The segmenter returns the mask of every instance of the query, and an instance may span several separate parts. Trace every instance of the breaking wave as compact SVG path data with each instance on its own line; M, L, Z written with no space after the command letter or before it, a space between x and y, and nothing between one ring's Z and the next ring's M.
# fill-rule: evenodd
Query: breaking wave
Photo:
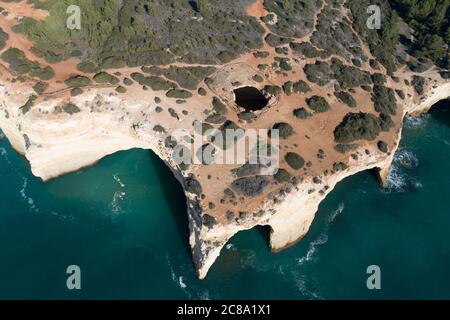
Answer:
M114 194L113 199L111 203L111 206L113 213L117 214L121 212L122 210L121 206L121 202L123 201L126 194L125 192L120 191L116 191Z
M118 175L119 174L114 174L113 177L114 180L119 184L121 188L124 188L126 186L122 181Z
M294 277L295 279L295 285L300 292L309 299L316 300L323 300L323 298L316 292L308 288L312 286L313 286L310 279L306 276L302 274L301 274Z
M401 193L406 191L410 189L418 189L422 187L422 185L418 178L413 175L411 171L419 166L419 161L416 155L411 151L404 148L400 148L395 155L394 160L387 179L387 184L383 189L382 187L382 192L387 193Z
M404 120L404 126L409 129L414 129L421 128L427 125L430 118L430 114L422 114L422 115L415 117L410 116L406 116Z
M23 200L28 204L30 212L31 211L37 213L39 212L39 210L36 206L34 200L26 194L26 189L28 185L28 179L24 177L23 178L23 184L21 189L19 192Z
M321 245L327 243L328 239L328 232L331 226L335 220L337 216L343 212L345 207L343 202L339 204L338 208L333 211L329 216L326 222L325 228L324 229L317 239L316 239L310 243L309 248L305 256L298 259L298 264L301 266L308 262L313 261L317 252Z
M0 156L10 165L12 165L9 159L7 151L5 148L1 147L0 150Z

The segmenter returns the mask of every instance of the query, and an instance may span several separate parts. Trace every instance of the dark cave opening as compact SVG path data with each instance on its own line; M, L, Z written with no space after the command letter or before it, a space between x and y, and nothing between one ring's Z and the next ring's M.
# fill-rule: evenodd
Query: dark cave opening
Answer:
M430 108L429 113L432 117L448 126L450 126L450 97L446 99L441 100L436 103Z
M264 108L268 105L269 101L262 93L261 91L254 87L247 86L240 88L234 90L235 96L235 102L238 106L243 108L247 111L255 111L260 110Z

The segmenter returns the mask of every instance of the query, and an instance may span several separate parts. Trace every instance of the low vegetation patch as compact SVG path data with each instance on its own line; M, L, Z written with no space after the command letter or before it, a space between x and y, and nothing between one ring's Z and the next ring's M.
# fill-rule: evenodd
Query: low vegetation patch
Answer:
M254 197L262 194L267 187L271 183L267 176L254 176L252 177L246 177L240 178L234 181L233 182L231 188L238 194L243 196Z
M298 109L297 109L293 111L293 113L296 118L303 119L307 119L307 118L311 117L311 113L304 108L303 107Z
M375 85L373 88L372 99L375 109L377 112L389 115L395 115L397 109L395 93L393 89L383 86Z
M274 175L274 179L279 183L284 183L289 181L291 177L291 175L287 170L283 169L279 169L277 173Z
M293 135L294 134L294 130L292 126L289 124L284 122L280 122L273 125L272 129L269 133L269 136L273 136L272 130L278 130L279 136L282 139L286 139Z
M16 48L9 48L1 54L1 58L8 64L9 69L16 73L20 75L28 75L32 77L36 77L44 81L51 80L54 76L54 70L49 66L43 67L42 68L38 62L28 60L25 55L24 52Z
M289 166L295 170L299 170L305 165L305 161L301 156L296 153L292 152L290 152L285 155L285 160Z
M172 89L166 93L166 96L170 98L185 99L191 98L193 96L191 92L181 89Z
M340 92L335 92L334 94L338 99L338 100L352 108L353 108L357 107L357 103L353 96L347 92L343 91L338 91Z
M335 141L342 144L347 144L359 140L374 140L379 134L381 130L377 117L372 114L364 113L348 113L344 118L342 122L337 127L334 132Z
M78 88L88 86L92 84L92 81L87 77L79 75L77 75L65 80L65 84L69 87L73 87L72 88L76 87Z
M330 107L326 99L320 96L314 96L306 100L309 107L316 112L322 113L327 111L330 110Z
M104 72L99 72L101 73L97 73L93 78L94 81L101 84L108 84L115 85L119 83L119 79L116 77L108 73Z

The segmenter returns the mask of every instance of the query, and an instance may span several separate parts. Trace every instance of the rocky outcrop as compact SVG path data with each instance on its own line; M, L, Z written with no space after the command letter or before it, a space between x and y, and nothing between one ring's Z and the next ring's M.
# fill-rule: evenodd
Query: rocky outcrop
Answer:
M182 184L184 180L171 156L171 150L165 146L163 136L150 129L157 123L153 119L142 114L143 110L148 110L147 101L129 97L124 98L112 95L105 89L94 90L71 100L80 106L81 112L73 115L63 114L47 115L64 100L52 99L38 103L34 108L37 112L31 112L24 115L18 111L22 103L27 100L28 92L12 94L7 85L1 85L0 90L0 127L15 149L24 155L30 162L32 172L44 181L93 164L102 158L117 151L135 148L149 149L156 153L172 170ZM312 176L293 185L274 201L268 199L259 206L260 217L239 223L217 224L211 227L205 226L202 222L203 211L197 195L187 192L190 239L194 261L200 278L204 278L223 247L233 235L240 231L250 229L257 225L267 225L271 227L270 244L272 251L279 251L297 242L308 232L319 205L340 181L361 171L378 168L381 181L386 181L390 166L401 135L401 129L396 134L396 145L386 154L378 152L375 146L367 146L353 152L358 155L357 159L350 159L347 170L320 177L320 183L314 182ZM404 115L427 111L433 103L448 96L450 84L443 82L425 96L417 99L411 97L405 104ZM171 119L167 119L165 126L180 125ZM25 134L29 138L27 143L24 138ZM323 192L310 192L319 189Z

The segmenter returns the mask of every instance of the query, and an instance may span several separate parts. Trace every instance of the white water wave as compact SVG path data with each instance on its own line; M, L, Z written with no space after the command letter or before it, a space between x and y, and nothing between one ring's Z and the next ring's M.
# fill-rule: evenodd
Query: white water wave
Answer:
M119 174L114 174L113 177L114 180L119 184L121 188L124 188L126 186L122 181L118 175Z
M67 221L74 221L75 219L76 218L72 215L66 214L62 214L51 210L50 215L54 216L60 220Z
M306 255L299 259L298 260L298 265L302 265L306 262L312 261L318 249L318 247L324 244L328 241L328 237L325 233L321 233L317 239L311 242L308 250L306 254Z
M0 155L10 166L11 164L11 163L9 159L7 150L6 149L2 147L1 149L0 147Z
M303 275L296 275L298 276L294 276L295 282L295 284L298 290L309 299L318 300L323 300L319 293L316 292L309 289L308 287L312 286L309 282L307 277Z
M326 223L325 228L320 234L317 239L316 239L310 243L309 248L305 256L298 259L298 265L302 266L307 262L313 261L317 252L321 245L327 243L328 239L328 232L333 222L335 221L336 217L344 211L345 207L342 201L337 208L329 215Z
M396 153L389 174L387 178L387 184L382 190L383 193L402 193L410 189L418 189L422 188L422 183L415 177L411 171L419 166L419 161L416 155L411 151L404 148L400 148Z
M419 161L416 155L412 152L406 149L399 149L396 154L394 158L394 163L398 163L402 166L409 169L415 168L419 166Z
M114 194L113 199L111 203L111 205L113 213L119 213L123 210L122 209L120 205L122 201L123 201L126 194L125 192L120 191L116 191Z
M26 194L26 189L28 185L28 181L27 178L23 177L23 184L21 189L20 192L19 192L23 200L27 202L30 211L37 213L39 212L39 210L36 206L34 200Z
M406 116L404 120L404 126L409 129L416 129L421 128L427 125L430 118L430 115L428 114L422 114L421 116L415 117L410 116Z

